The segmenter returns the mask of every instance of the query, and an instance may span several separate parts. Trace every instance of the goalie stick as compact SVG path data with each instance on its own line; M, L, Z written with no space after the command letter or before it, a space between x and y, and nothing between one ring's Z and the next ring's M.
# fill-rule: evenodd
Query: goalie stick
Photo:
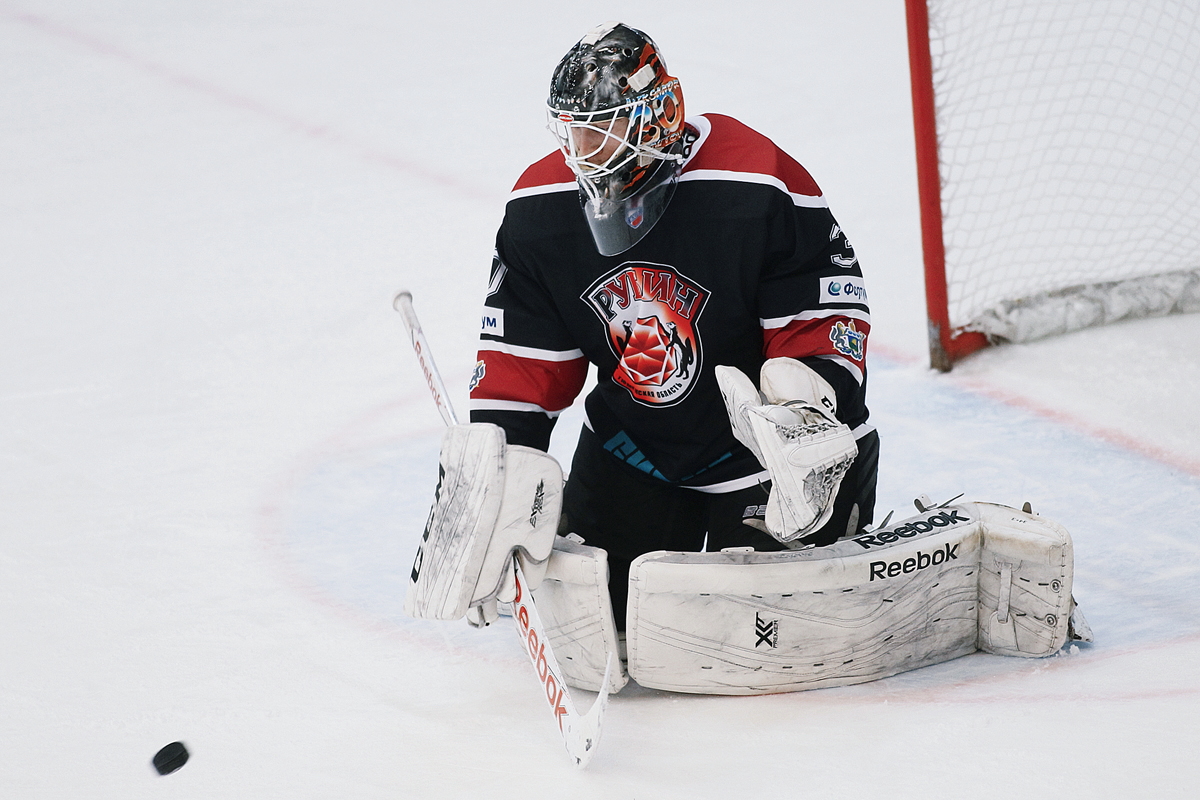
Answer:
M601 690L589 711L582 715L578 713L553 652L518 559L512 556L516 587L512 608L516 632L544 690L544 695L553 713L568 754L579 768L587 767L598 743L603 717L607 706L613 657L610 653ZM443 420L448 425L457 425L458 421L414 310L411 292L401 291L394 298L393 305L402 317L422 371Z
M413 306L411 292L401 291L393 299L393 308L400 313L410 337L410 341L421 369L443 421L448 425L458 424L458 420L450 403L445 387L433 361L431 352L418 320Z
M526 579L517 558L513 557L517 591L512 607L516 630L543 686L546 698L558 724L568 754L580 768L586 767L593 755L600 736L602 719L607 706L614 655L609 654L601 690L591 709L583 716L578 713L554 655L531 593L527 589Z

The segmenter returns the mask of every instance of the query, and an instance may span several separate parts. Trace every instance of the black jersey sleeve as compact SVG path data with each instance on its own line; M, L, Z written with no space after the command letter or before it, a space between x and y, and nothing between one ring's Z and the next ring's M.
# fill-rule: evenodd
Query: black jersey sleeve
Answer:
M504 429L509 443L547 450L555 421L581 391L587 373L587 362L562 323L548 294L535 278L522 269L517 254L509 255L503 226L498 236L488 292L483 309L478 358L470 388L471 421L495 423Z
M783 245L779 259L766 267L759 289L759 310L764 340L764 358L789 357L803 361L829 382L838 396L838 416L852 428L866 421L865 388L865 367L867 344L871 324L867 297L858 260L845 234L821 199L794 195L793 207L779 214L775 234Z

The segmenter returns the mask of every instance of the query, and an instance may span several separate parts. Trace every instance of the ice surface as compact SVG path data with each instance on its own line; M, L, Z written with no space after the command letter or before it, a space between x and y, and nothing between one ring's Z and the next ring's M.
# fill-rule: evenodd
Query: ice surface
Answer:
M919 235L901 2L613 3L601 9L552 3L397 4L376 1L0 2L0 738L0 791L5 797L573 798L838 797L1191 797L1198 767L1200 535L1200 319L1193 315L1132 322L978 354L946 377L925 369ZM577 36L605 18L622 18L656 37L693 110L731 113L777 140L813 172L863 261L875 313L870 402L883 440L880 510L907 513L918 493L1031 505L1074 533L1078 596L1098 641L1040 662L979 655L863 686L771 697L688 697L628 687L610 701L602 747L585 773L569 765L512 631L413 621L401 616L403 584L432 493L440 425L390 302L396 289L408 287L459 409L474 360L475 321L505 194L523 167L551 149L540 106L552 66ZM180 772L159 778L149 760L164 743L184 740L193 756ZM565 458L580 417L569 411L553 446Z

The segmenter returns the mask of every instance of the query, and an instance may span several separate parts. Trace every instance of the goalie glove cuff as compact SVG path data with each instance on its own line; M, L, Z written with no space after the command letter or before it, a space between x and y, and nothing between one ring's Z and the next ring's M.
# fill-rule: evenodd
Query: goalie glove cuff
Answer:
M767 467L750 420L750 410L763 406L764 398L745 374L733 367L717 366L715 370L717 380L727 411L734 436L753 453L761 464Z
M833 387L816 372L798 360L790 358L775 358L765 361L760 372L760 383L767 402L786 405L801 402L818 407L831 418L837 414L837 398Z

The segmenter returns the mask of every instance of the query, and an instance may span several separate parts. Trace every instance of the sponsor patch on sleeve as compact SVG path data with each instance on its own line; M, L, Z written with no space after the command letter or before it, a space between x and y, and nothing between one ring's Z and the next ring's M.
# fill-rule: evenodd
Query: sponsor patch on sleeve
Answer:
M503 337L504 333L504 310L485 306L482 313L481 330L481 334L497 336Z
M835 276L820 279L820 296L819 303L824 304L857 304L865 307L868 303L867 293L862 278L846 276Z

